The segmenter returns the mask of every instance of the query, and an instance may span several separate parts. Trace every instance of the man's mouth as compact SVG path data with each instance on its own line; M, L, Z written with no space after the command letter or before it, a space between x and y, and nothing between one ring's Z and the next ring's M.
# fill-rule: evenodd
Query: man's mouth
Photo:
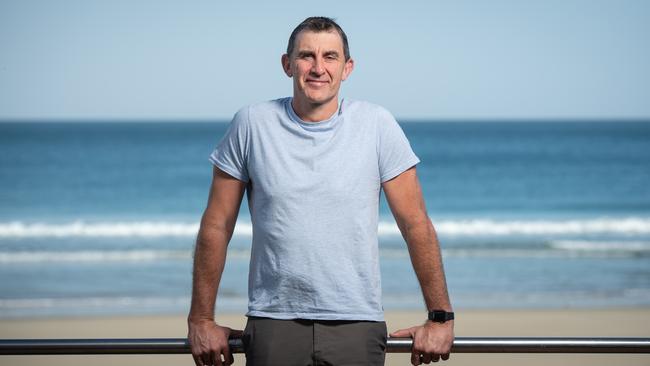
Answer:
M324 85L328 83L328 81L324 80L319 80L307 79L307 83L309 84L316 85Z

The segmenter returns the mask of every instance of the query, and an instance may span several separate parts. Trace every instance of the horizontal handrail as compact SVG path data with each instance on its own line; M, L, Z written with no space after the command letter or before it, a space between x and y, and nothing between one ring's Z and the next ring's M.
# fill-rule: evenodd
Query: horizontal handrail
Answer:
M509 337L505 338L487 337L456 337L452 347L452 353L650 353L650 338L565 338L533 337L521 338ZM153 338L149 339L0 339L0 355L31 355L130 354L190 354L190 346L187 338ZM412 338L388 338L387 347L387 352L394 353L410 353L412 345ZM233 353L243 353L243 344L240 338L229 339L229 344Z

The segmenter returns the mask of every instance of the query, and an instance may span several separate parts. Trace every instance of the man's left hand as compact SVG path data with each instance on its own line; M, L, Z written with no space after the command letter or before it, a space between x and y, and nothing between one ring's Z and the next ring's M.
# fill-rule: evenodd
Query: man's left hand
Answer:
M453 325L453 320L443 323L439 323L428 321L423 325L400 330L390 333L390 337L411 337L413 341L411 360L412 365L429 364L431 361L436 362L440 359L445 360L449 360L449 355L454 338Z

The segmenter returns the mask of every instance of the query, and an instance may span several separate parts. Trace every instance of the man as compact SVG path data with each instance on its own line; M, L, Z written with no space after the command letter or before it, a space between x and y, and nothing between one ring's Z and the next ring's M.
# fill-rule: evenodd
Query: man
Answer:
M392 337L413 337L412 365L448 359L453 337L453 315L447 292L440 252L434 229L428 217L414 166L419 162L397 122L385 109L371 103L338 100L340 85L354 68L344 31L330 18L314 17L307 19L294 30L281 61L285 74L293 80L293 97L252 105L237 112L227 132L209 159L214 163L213 182L196 244L192 304L188 321L192 353L197 366L231 364L233 360L227 342L229 337L242 336L248 365L384 365L386 330L381 303L377 235L378 200L382 188L405 240L429 310L435 310L423 324L393 332ZM227 245L231 238L244 192L247 194L253 229L253 238L249 278L249 306L247 326L243 333L214 323L214 307L219 283L225 262Z

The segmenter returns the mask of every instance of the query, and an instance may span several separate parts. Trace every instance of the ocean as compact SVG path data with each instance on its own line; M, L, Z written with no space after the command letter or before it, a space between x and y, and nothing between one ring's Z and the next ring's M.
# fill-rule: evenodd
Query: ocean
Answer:
M650 306L650 123L625 121L419 122L399 121L421 162L417 167L429 213L441 243L451 299L455 308L602 308ZM10 122L0 123L0 318L14 317L186 313L190 307L192 250L211 179L211 166L207 158L227 128L227 123L189 122ZM379 230L384 309L425 309L405 245L382 194ZM247 299L247 278L251 233L250 217L244 200L228 256L217 302L218 311L245 312Z

